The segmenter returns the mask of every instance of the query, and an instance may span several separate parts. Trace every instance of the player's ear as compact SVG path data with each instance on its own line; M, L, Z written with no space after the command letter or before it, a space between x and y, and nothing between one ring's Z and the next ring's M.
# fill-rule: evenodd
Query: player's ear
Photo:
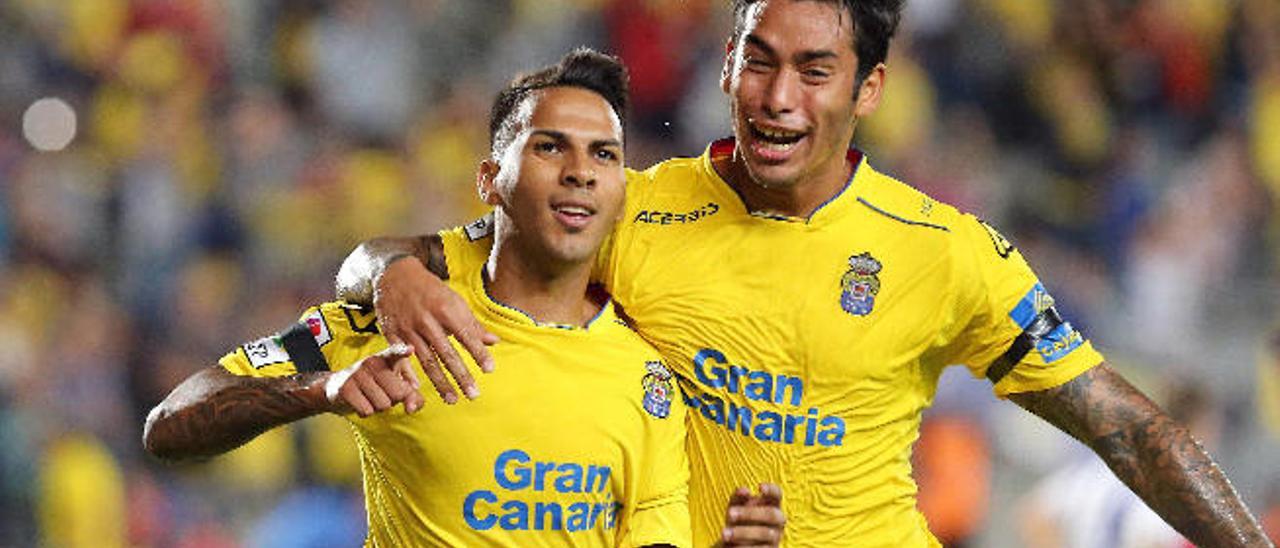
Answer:
M500 169L500 165L492 159L486 159L479 163L477 171L477 189L480 199L488 205L493 206L499 205L501 198L497 192L496 183Z
M725 93L729 93L731 84L733 71L735 54L735 37L730 37L726 42L724 59L720 81L721 88Z
M886 77L886 67L885 63L878 63L867 75L860 84L855 97L855 108L854 113L856 117L862 117L871 114L877 109L881 99Z

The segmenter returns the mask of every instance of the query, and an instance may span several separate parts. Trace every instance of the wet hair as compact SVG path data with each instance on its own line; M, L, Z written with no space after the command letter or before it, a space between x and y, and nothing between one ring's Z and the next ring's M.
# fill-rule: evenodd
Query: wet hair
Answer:
M577 87L591 91L604 98L624 126L629 102L628 83L628 71L618 58L598 52L589 48L579 47L567 54L557 63L528 74L520 75L498 93L490 110L489 129L491 154L496 158L514 139L517 125L514 116L525 99L538 90L554 87Z
M884 62L887 57L890 41L896 32L901 16L904 0L804 0L838 4L852 16L854 35L854 50L858 59L857 82L861 82L879 64ZM764 0L733 0L734 12L734 40L738 38L739 34L746 24L747 13L751 6Z

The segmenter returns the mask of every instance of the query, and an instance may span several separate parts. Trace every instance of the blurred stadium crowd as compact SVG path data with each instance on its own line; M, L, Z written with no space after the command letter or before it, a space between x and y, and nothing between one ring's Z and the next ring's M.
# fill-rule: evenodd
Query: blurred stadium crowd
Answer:
M375 235L428 231L465 221L483 211L473 192L473 168L485 149L488 100L500 83L584 43L620 55L631 68L635 110L628 134L628 163L639 168L668 155L697 155L709 140L728 133L726 103L717 86L729 16L720 0L5 0L0 1L0 367L0 546L352 546L364 538L358 462L341 419L321 418L267 435L233 454L204 463L167 465L143 455L139 434L146 411L178 382L240 342L284 327L308 304L330 298L337 264L358 241ZM1000 226L1036 267L1068 317L1100 346L1114 364L1154 394L1178 394L1210 418L1198 428L1252 507L1280 529L1280 340L1275 331L1280 232L1280 2L1266 0L908 0L904 26L892 52L886 101L858 130L857 142L880 168ZM1065 534L1091 503L1114 526L1114 505L1038 484L1076 466L1097 466L1072 445L961 372L945 379L916 453L922 505L937 533L953 545L1012 546L1083 545Z

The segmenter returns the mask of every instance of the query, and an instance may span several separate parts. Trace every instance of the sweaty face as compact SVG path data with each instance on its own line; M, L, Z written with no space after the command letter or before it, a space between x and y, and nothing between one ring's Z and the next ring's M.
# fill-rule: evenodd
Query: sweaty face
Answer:
M837 3L803 0L767 0L751 5L727 60L723 86L731 97L738 151L753 182L769 188L783 188L825 177L843 178L846 172L845 154L852 137L855 119L855 95L857 60L853 47L853 17Z
M481 190L487 202L499 207L499 236L506 245L514 245L530 259L543 262L578 263L590 260L620 215L624 197L625 174L623 169L622 134L619 119L607 101L596 93L578 87L554 87L533 92L515 112L516 136L487 176L482 171Z

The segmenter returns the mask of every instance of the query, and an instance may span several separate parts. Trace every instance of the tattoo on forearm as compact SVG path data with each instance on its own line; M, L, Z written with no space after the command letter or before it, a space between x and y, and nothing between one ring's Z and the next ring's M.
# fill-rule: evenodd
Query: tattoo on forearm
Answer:
M281 378L252 378L235 376L216 366L199 372L181 385L149 414L145 428L144 443L150 452L165 459L177 459L212 456L238 447L273 427L311 416L323 411L316 398L316 383L321 382L320 373L307 373Z
M371 307L374 303L375 292L374 281L393 261L410 256L415 257L431 272L445 281L449 276L442 239L435 234L412 237L386 237L371 239L361 244L343 261L335 280L336 298L354 304Z
M417 255L430 272L434 274L442 280L448 280L450 276L445 258L444 246L442 238L436 234L432 234L418 237L418 250Z
M1176 423L1157 406L1106 365L1100 365L1062 386L1042 391L1010 395L1011 400L1088 445L1110 466L1114 473L1160 515L1189 539L1201 546L1271 546L1262 530L1219 467L1184 427Z

